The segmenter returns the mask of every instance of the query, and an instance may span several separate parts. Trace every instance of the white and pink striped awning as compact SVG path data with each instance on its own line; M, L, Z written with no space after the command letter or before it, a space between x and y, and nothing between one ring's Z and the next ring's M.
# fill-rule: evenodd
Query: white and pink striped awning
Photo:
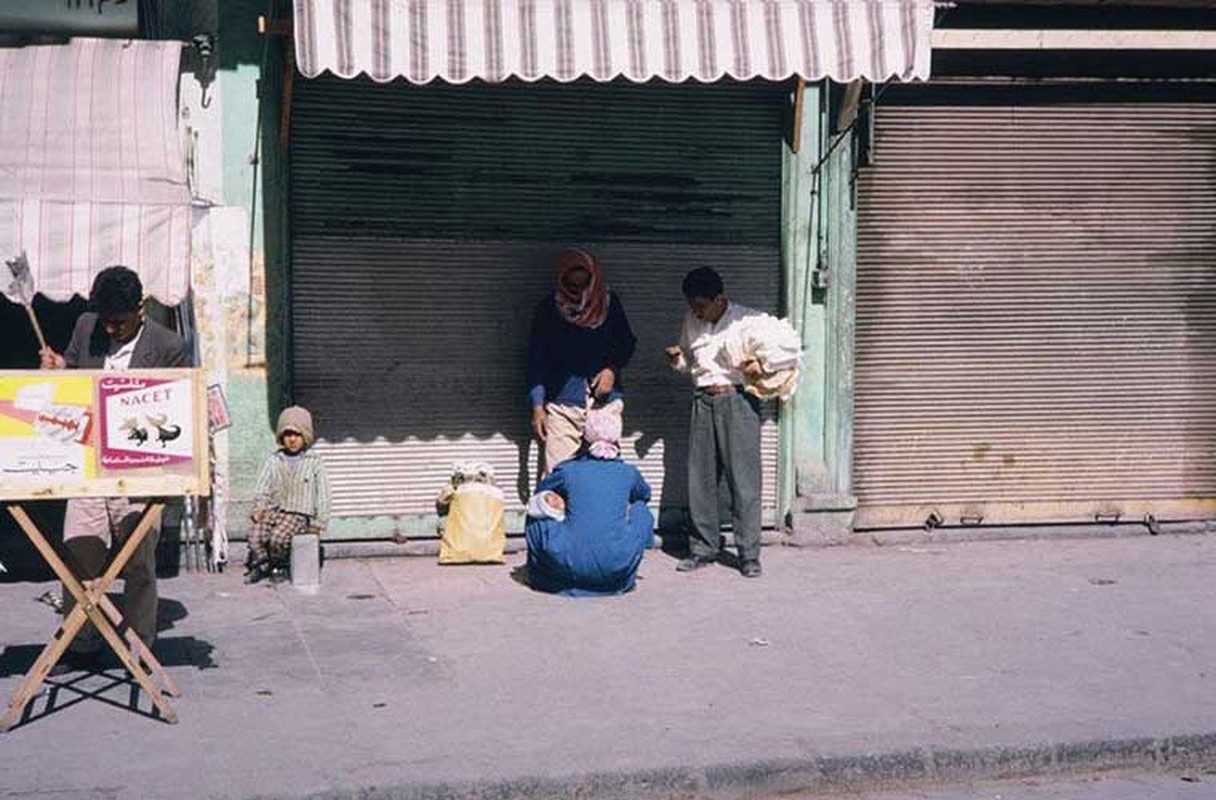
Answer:
M345 78L365 73L378 82L402 77L420 85L437 78L456 84L475 79L495 82L514 77L529 81L545 77L568 82L585 76L604 82L620 76L639 82L657 78L667 81L802 77L810 81L827 77L842 82L863 78L872 81L923 79L929 77L933 0L295 0L295 53L300 72L311 78L328 71Z
M7 262L25 252L37 291L57 300L88 294L94 274L109 265L122 263L138 271L149 294L166 303L177 303L189 288L191 209L182 144L178 130L176 96L182 47L180 42L75 38L65 45L0 48L0 257ZM8 272L0 264L0 292L8 285Z

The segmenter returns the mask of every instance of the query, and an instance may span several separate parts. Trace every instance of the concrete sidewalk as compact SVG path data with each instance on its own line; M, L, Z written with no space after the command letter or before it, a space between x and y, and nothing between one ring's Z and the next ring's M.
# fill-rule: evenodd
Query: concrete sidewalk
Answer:
M909 781L1216 761L1216 537L1198 535L802 549L765 548L763 579L748 581L724 567L677 575L669 555L648 553L637 592L619 598L574 600L534 594L510 577L522 556L505 566L439 567L430 559L333 560L325 565L321 592L310 596L286 585L245 587L238 572L184 576L162 582L162 658L182 686L176 726L128 710L132 690L116 670L75 681L74 688L98 693L87 700L65 687L34 701L32 719L0 739L0 796L51 798L538 798L730 797L798 789L829 790ZM5 703L55 626L54 613L34 599L53 584L0 584L0 695Z

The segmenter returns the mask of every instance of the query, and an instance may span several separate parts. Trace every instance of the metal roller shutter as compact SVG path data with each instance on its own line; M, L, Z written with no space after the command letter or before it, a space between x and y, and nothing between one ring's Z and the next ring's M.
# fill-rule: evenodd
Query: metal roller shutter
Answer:
M689 394L685 380L667 370L661 349L675 340L684 306L679 287L683 274L695 265L712 264L723 272L731 295L748 304L775 311L779 303L780 141L784 93L770 85L512 84L420 87L322 78L297 82L291 137L293 374L295 397L316 414L338 516L415 516L433 513L435 495L457 460L482 459L492 463L515 511L521 510L535 472L536 449L530 441L522 372L524 348L533 307L551 287L551 260L563 244L584 244L602 260L611 287L621 295L638 339L638 351L623 375L627 392L625 456L639 464L664 509L685 506L684 460ZM771 410L763 430L765 506L771 520L776 503L777 425Z
M1203 518L1216 508L1216 183L1216 106L1205 104L1065 104L1049 105L882 107L876 120L876 164L860 178L857 300L855 478L859 528L954 524Z

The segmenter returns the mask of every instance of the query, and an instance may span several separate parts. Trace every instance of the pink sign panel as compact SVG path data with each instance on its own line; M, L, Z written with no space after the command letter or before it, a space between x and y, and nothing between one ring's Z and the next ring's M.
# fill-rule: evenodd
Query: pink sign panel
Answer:
M189 379L165 380L117 374L98 378L98 403L100 420L100 462L103 469L111 470L150 467L184 463L192 461L193 424L192 413L192 384Z

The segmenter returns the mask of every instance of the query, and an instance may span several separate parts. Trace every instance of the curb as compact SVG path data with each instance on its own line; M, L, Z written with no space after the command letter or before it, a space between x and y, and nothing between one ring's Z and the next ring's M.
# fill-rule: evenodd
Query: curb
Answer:
M497 781L353 787L291 797L291 800L632 800L643 798L666 800L710 798L724 800L799 792L833 794L941 783L1083 773L1127 769L1157 770L1204 767L1216 764L1216 732L1173 736L972 749L924 748L887 753L746 762L698 769L672 768L613 773L593 773L563 777L526 777ZM289 800L285 795L255 795L248 800Z
M1143 523L1093 523L1058 525L995 526L940 528L929 531L914 529L870 530L853 533L842 539L795 537L773 528L762 531L762 545L812 550L834 547L885 547L956 544L970 542L1108 539L1155 536L1202 535L1216 532L1216 519L1184 522L1162 522L1153 534ZM384 539L359 539L321 540L327 559L368 558L419 557L435 558L440 550L438 536L413 538L400 541ZM526 548L522 534L508 533L504 553L511 554L524 552ZM230 563L237 563L236 555L244 555L244 539L231 541ZM656 534L654 549L664 549L663 539ZM731 535L726 531L725 543L728 549L734 545Z
M890 546L1019 540L1024 541L1104 539L1161 536L1204 535L1216 530L1211 521L1192 521L1190 522L1158 523L1153 531L1141 523L1053 525L997 526L961 528L940 528L929 531L921 529L898 529L883 531L869 531L856 533L850 544Z

